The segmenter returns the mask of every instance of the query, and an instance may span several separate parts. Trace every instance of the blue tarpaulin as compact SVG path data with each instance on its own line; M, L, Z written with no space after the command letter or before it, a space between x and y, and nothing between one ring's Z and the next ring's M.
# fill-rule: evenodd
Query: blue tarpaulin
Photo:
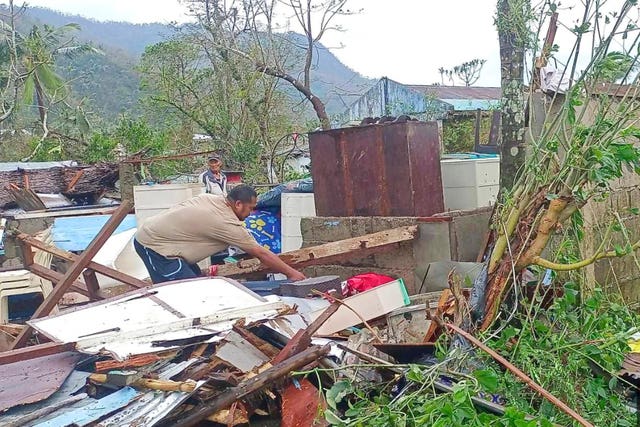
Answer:
M110 215L96 215L94 216L85 216L56 218L52 229L53 241L58 248L74 252L83 251L98 233L110 217ZM136 227L136 222L135 215L129 214L123 221L115 231L114 234L126 231Z

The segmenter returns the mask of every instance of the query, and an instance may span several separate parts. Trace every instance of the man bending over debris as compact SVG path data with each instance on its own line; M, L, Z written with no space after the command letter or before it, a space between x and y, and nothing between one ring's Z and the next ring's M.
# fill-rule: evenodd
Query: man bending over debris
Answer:
M297 281L306 278L303 274L284 263L279 257L258 244L244 227L242 222L255 207L257 196L254 189L246 185L237 185L225 196L206 194L199 195L145 221L141 224L134 238L134 246L138 254L142 259L154 283L199 277L201 274L197 262L232 245L257 258L264 264L273 270L285 274L290 280Z

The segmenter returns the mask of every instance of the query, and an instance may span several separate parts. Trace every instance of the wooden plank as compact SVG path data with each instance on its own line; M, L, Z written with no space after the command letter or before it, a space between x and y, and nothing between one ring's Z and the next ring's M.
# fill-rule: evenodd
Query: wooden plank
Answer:
M103 275L114 279L135 288L141 288L149 286L151 284L121 272L92 261L87 264L87 268ZM40 241L27 234L21 233L16 238L27 243L33 247L44 251L64 260L71 262L76 262L80 256Z
M34 263L28 267L29 271L38 276L44 279L51 281L54 286L58 284L63 277L63 274L45 267L41 265ZM72 292L76 292L88 297L90 297L90 294L85 284L79 281L74 281L71 286L69 290Z
M117 228L131 210L133 206L132 202L124 201L113 215L109 219L88 246L87 248L71 266L61 279L58 284L33 314L32 319L39 318L48 315L57 304L61 298L69 289L107 240ZM27 342L33 331L34 330L28 325L12 344L12 349L23 347Z
M289 252L279 255L281 260L294 268L298 268L310 265L326 263L334 259L359 256L369 250L382 248L403 242L415 239L418 234L418 226L413 225L388 230L316 246ZM231 264L218 266L218 276L233 276L258 272L266 272L271 271L257 259L250 259Z
M79 169L69 183L66 190L67 193L74 190L74 188L77 183L84 173L84 169Z
M41 344L24 348L16 349L3 352L0 352L0 365L2 365L16 362L50 355L67 351L73 351L74 347L73 343L66 344L62 343L48 342L50 343Z
M27 188L22 189L14 185L12 185L6 189L18 205L20 207L26 211L41 211L46 209L46 207L40 198L36 194L35 192Z
M96 276L96 272L90 269L86 269L82 274L84 279L84 283L85 283L91 299L99 299L99 292L100 288L98 280Z

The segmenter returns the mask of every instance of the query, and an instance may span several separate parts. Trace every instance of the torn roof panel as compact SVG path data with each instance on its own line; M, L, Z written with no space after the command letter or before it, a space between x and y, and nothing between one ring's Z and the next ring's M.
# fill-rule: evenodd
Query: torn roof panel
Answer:
M0 390L0 411L16 406L40 401L49 397L60 388L63 383L73 370L81 355L74 352L65 352L16 362L0 366L0 378L2 378L2 386Z
M139 426L151 427L163 419L174 409L194 393L178 392L154 391L147 391L140 398L130 404L122 410L96 425L103 427L141 427ZM186 369L198 361L195 359L191 359L177 364L173 363L164 368L158 374L159 379L165 380L169 380ZM206 382L204 381L199 381L196 386L195 390Z
M66 412L64 412L48 420L34 425L37 427L64 427L72 425L75 426L86 426L101 418L113 413L126 406L139 396L139 393L131 387L125 387L100 399L85 399L87 404L79 408Z
M204 278L194 280L166 283L135 291L118 297L62 312L51 316L30 321L30 325L51 339L61 342L76 342L78 350L94 354L102 350L111 353L116 359L122 359L132 354L141 354L181 346L180 340L201 336L211 335L231 329L234 319L246 318L248 322L277 316L279 310L286 307L282 302L269 302L236 282L225 278Z
M91 373L74 370L67 378L59 389L49 397L36 403L14 407L8 410L0 416L0 426L11 425L24 425L23 419L32 413L47 407L56 407L62 402L67 400L75 393L85 386L88 377Z

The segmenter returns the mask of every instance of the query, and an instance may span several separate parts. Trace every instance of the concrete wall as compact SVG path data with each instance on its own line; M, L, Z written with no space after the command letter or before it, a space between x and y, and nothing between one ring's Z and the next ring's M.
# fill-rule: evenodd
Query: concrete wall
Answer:
M607 200L600 202L593 201L587 204L583 210L585 227L585 238L581 246L584 258L594 253L601 242L606 228L616 212L619 214L625 225L629 240L632 244L640 239L640 216L634 215L629 212L629 208L640 207L640 176L629 173L613 185L612 191ZM640 302L640 260L637 254L619 258L607 259L599 261L585 270L587 281L590 286L599 285L616 291L620 290L627 300L631 302ZM613 242L624 247L628 242L619 232Z
M640 177L632 171L627 170L622 178L611 183L611 191L608 198L602 201L592 200L583 208L585 238L581 243L580 248L583 258L591 256L596 251L604 236L604 232L611 220L615 218L614 214L618 213L626 226L629 240L633 243L640 239L640 217L629 213L629 208L635 207L640 209ZM640 302L640 257L631 255L620 258L602 260L584 269L584 273L589 287L599 286L621 292L630 302ZM545 116L556 117L565 99L561 97L552 105L546 96L535 93L532 111L532 134L536 135L541 132ZM580 117L584 113L580 121L586 124L593 123L599 105L595 100L577 108L576 115ZM623 246L628 242L618 235L616 243Z
M371 255L365 258L346 258L339 263L331 265L311 266L304 271L308 276L337 275L343 280L358 274L372 272L383 274L396 278L403 278L410 294L414 294L418 291L422 277L418 277L416 271L430 263L438 261L475 261L482 245L488 228L490 210L484 209L477 211L447 214L448 220L440 222L427 222L423 219L411 217L320 217L302 218L301 227L303 239L303 247L313 246L404 226L419 225L419 236L414 242L404 242L389 250Z

